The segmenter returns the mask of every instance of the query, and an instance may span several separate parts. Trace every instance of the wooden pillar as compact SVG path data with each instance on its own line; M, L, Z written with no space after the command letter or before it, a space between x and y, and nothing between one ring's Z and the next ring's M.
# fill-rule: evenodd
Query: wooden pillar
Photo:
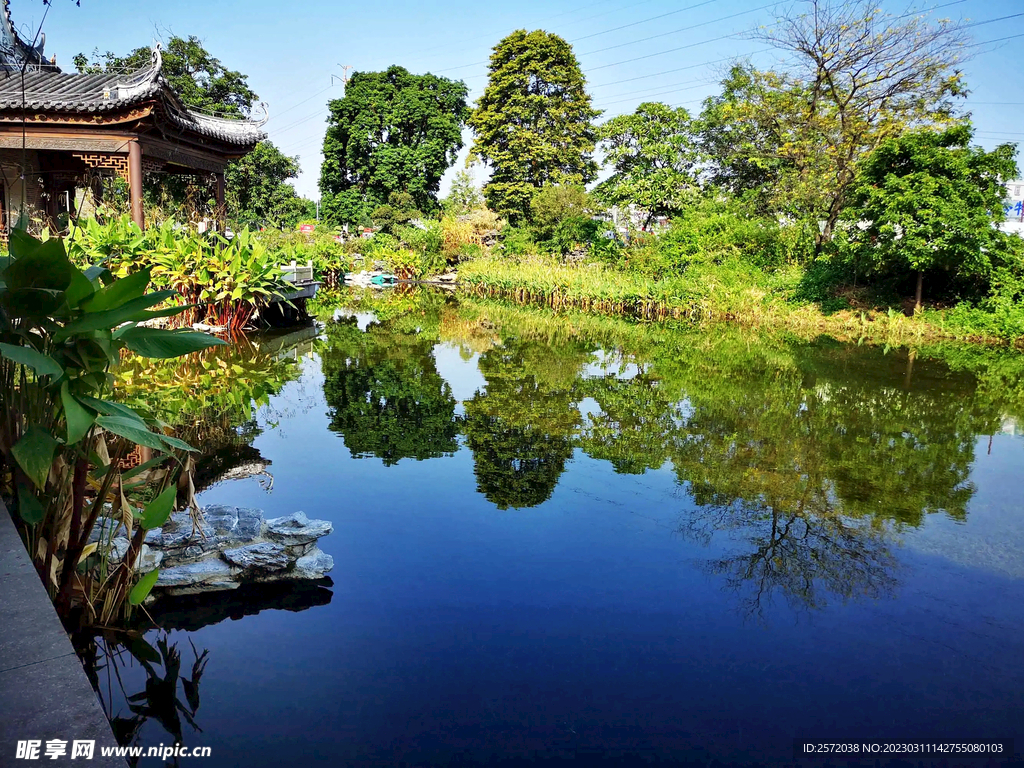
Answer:
M225 176L223 172L215 173L215 199L217 207L215 216L216 220L216 226L219 233L224 234L226 230L226 213L225 190Z
M142 153L141 146L137 140L133 140L129 144L128 162L131 212L134 223L144 230L145 225L143 205L143 186Z

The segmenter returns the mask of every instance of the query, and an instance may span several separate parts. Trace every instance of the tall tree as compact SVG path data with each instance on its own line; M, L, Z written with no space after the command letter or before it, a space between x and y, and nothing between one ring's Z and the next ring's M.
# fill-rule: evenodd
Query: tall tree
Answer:
M320 181L324 212L328 218L341 222L358 222L387 201L393 192L408 192L417 208L426 212L436 208L440 179L454 161L463 144L461 132L469 111L466 101L468 93L465 83L429 74L415 75L397 65L382 72L357 72L348 82L344 98L331 101Z
M596 136L593 120L601 113L591 107L591 99L585 88L585 80L571 46L559 36L540 30L529 32L519 29L501 40L495 47L490 58L488 85L469 121L476 135L471 157L482 159L493 172L483 191L489 206L515 223L526 216L533 193L546 183L567 184L584 184L596 177L597 167L593 159Z
M605 161L613 167L614 174L599 185L595 191L597 197L610 205L627 205L634 203L646 211L648 225L654 217L676 213L696 189L696 169L699 158L696 138L689 113L682 107L674 109L662 103L647 102L640 105L633 114L614 117L599 127L598 136L605 153Z
M990 152L969 145L973 130L966 123L942 132L927 130L913 131L886 141L864 162L849 212L854 221L867 223L851 226L849 237L858 262L876 271L912 271L917 274L915 307L921 307L924 273L939 268L963 280L988 277L994 261L1008 246L1007 237L993 226L1003 219L1004 182L1016 177L1015 145L1005 144Z
M823 221L818 247L830 238L856 176L858 164L884 141L914 127L947 125L954 117L954 99L966 93L957 67L963 62L967 34L963 23L940 20L932 24L924 14L886 15L870 0L805 0L755 36L788 54L788 61L774 72L749 71L750 78L719 108L719 117L742 125L740 136L765 134L765 142L739 141L736 159L753 167L782 167L781 192L776 198L794 200L797 213Z
M206 50L202 40L195 36L183 37L171 35L162 54L162 73L172 88L188 106L227 116L248 116L257 97L248 84L248 76L238 71L230 70ZM150 64L152 54L150 47L139 47L121 58L109 51L101 54L95 49L91 59L81 52L72 60L79 72L91 74L117 70L134 70L144 68Z
M259 143L251 153L229 165L225 174L228 217L241 225L293 227L299 220L315 216L315 205L312 201L301 198L289 181L297 176L300 169L297 157L285 156L269 139Z

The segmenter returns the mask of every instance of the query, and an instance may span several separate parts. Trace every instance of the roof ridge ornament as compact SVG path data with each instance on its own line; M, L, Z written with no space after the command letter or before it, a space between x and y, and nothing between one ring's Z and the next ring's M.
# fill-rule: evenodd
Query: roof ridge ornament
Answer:
M118 79L116 86L118 100L125 100L148 93L159 80L161 75L162 65L161 43L157 42L151 47L151 62L149 66L132 73L124 80Z
M248 120L260 128L269 121L270 117L267 103L263 101L260 101L257 106L262 114L257 117L255 117L251 114Z

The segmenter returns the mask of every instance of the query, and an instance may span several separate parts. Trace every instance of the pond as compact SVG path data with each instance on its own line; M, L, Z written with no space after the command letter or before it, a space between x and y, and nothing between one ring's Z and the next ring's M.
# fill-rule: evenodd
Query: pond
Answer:
M102 668L98 680L105 703L142 744L171 743L178 728L189 745L211 747L207 766L497 764L500 759L640 756L682 763L778 764L792 760L794 741L991 741L1024 738L1024 359L979 348L887 349L729 329L647 326L421 293L352 301L296 350L285 342L238 354L263 359L276 384L235 422L200 490L200 502L259 507L272 517L302 510L335 526L319 546L335 558L331 586L174 605L148 640L175 643L185 677L203 652L201 683L182 694L188 718L149 700L124 698L146 688L144 669L133 661L120 664L121 685Z

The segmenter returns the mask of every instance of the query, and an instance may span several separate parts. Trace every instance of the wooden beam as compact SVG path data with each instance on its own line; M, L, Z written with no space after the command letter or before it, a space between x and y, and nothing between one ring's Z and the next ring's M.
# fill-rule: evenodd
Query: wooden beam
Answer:
M129 142L129 178L131 211L133 222L143 230L145 226L143 200L142 150L138 140Z

